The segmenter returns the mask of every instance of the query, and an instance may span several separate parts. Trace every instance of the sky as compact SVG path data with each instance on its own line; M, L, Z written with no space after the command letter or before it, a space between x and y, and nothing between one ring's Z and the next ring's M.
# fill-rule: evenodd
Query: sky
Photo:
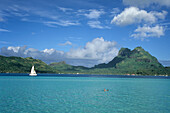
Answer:
M32 0L0 0L0 55L8 56L31 57L42 60L48 64L54 62L64 61L69 64L74 65L78 65L90 67L100 63L107 63L117 56L119 50L123 47L133 49L136 47L141 46L152 55L156 57L164 66L170 66L170 25L170 0L103 0Z

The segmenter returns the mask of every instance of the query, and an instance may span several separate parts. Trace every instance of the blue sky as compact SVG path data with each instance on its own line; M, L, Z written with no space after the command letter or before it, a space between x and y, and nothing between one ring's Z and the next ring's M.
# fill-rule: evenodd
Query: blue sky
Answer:
M166 0L104 0L45 0L0 0L0 55L10 56L31 57L40 59L47 63L62 61L65 61L70 64L75 65L92 66L99 63L106 63L113 59L117 55L118 51L122 46L132 49L138 46L142 46L143 48L154 56L166 66L170 66L170 53L169 49L170 39L170 1Z

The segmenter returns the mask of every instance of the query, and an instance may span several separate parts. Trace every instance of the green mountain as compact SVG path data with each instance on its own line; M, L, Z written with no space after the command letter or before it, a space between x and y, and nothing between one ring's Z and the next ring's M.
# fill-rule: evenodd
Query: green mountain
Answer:
M95 65L94 69L97 68L115 68L113 69L119 71L123 74L131 74L148 75L163 75L167 74L167 70L162 66L155 57L151 55L141 47L138 47L131 51L130 49L126 48L121 48L121 49L118 54L118 56L113 59L113 60L106 64L105 63L97 65Z
M31 58L31 57L26 58L16 57L10 57L0 56L0 73L29 73L32 66L33 65L35 65L35 70L39 73L56 73L75 74L98 74L117 75L131 74L140 75L170 75L170 68L168 67L163 67L154 56L151 55L141 47L138 47L133 50L131 50L127 48L121 48L121 49L116 57L111 61L107 63L103 63L95 66L91 68L89 68L81 66L74 66L67 64L64 62L52 63L48 65L40 60Z
M170 67L165 67L167 71L167 75L170 75Z
M32 65L34 65L37 72L38 73L57 73L59 72L53 69L53 68L49 66L45 63L40 60L31 58L31 57L26 58L16 57L10 57L0 56L0 73L30 73L30 72Z
M60 70L60 73L84 73L84 71L88 69L87 67L79 66L74 66L67 64L63 61L62 62L54 63L49 64L49 67L50 65L53 69L58 70Z

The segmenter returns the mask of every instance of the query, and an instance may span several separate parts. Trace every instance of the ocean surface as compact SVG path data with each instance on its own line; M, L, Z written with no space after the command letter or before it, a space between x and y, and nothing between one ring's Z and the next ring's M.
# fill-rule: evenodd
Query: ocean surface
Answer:
M170 77L149 77L121 76L110 76L88 75L53 75L43 74L36 77L29 77L28 74L0 74L0 113L170 113ZM104 89L108 89L109 91L104 92Z

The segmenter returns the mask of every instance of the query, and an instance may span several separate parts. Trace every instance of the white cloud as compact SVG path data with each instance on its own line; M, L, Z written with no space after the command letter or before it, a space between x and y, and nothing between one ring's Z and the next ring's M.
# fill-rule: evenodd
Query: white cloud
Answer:
M113 8L111 12L111 16L114 16L120 12L119 8Z
M101 15L105 13L103 10L90 9L89 12L89 13L83 15L90 19L98 19Z
M153 37L158 37L158 38L164 35L164 30L163 26L155 25L157 26L152 27L145 25L142 27L139 26L134 32L136 32L130 36L133 37L137 39L141 39L142 41L146 39L146 38Z
M51 54L55 52L56 50L52 48L53 49L46 49L42 51L45 53Z
M37 16L52 20L58 20L58 16L55 16L58 14L55 12L50 10L46 10L43 8L30 6L24 5L18 5L10 4L8 5L0 10L0 21L4 20L3 19L3 17L9 17L16 16L22 18L32 16ZM35 18L34 20L36 20Z
M86 44L84 48L81 48L73 49L68 52L58 51L52 48L53 49L47 49L40 51L36 49L32 48L30 48L26 49L26 46L20 47L15 47L11 46L9 47L5 47L1 48L0 54L2 55L9 56L29 57L33 57L34 58L39 59L47 63L63 61L65 61L69 64L75 65L79 65L91 67L97 64L102 63L106 63L110 61L117 55L118 51L117 47L116 46L116 42L106 41L102 38L97 38L87 43Z
M125 8L125 10L118 15L114 17L112 21L110 22L113 23L114 23L118 25L122 26L138 23L143 23L141 22L148 23L152 23L150 24L157 22L158 19L164 19L167 13L166 11L158 12L148 12L144 10L140 10L139 8L135 7L131 7L129 8Z
M165 19L165 17L168 13L168 12L163 10L162 12L151 11L150 13L156 17L156 18L161 19Z
M102 38L97 38L95 39L91 42L86 43L85 47L83 48L76 49L72 49L71 51L67 53L68 56L72 58L83 59L90 59L99 60L96 62L101 63L108 62L110 61L117 55L118 51L117 47L116 46L116 42L106 41Z
M114 24L122 26L134 24L139 24L143 25L142 27L138 26L138 27L131 36L132 37L136 38L134 39L139 39L143 41L144 40L151 37L160 37L164 35L164 32L165 30L163 26L157 25L155 27L155 24L157 24L159 20L164 20L168 12L164 11L160 12L152 11L148 12L145 10L140 10L139 8L135 7L128 7L130 8L125 8L125 10L121 12L121 13L114 17L111 23L116 23Z
M57 15L54 11L46 10L36 7L30 7L18 5L15 5L11 7L15 7L18 11L21 11L26 14L23 15L28 16L28 14L31 15L35 15L46 18L54 20L58 20L58 16ZM11 12L14 13L14 12L11 8ZM22 14L19 12L18 12L18 13Z
M58 45L64 46L68 45L72 45L73 44L69 41L67 41L64 43Z
M10 46L9 45L8 50L12 50L13 52L18 53L18 52L20 48L21 47L16 47Z
M104 29L107 28L105 29L110 29L110 27L106 26L102 26L100 21L88 21L88 23L87 24L92 28Z
M56 27L57 25L64 26L73 26L80 25L80 23L78 22L72 22L68 20L64 21L66 20L62 20L58 21L52 21L44 22L44 24L50 27Z
M168 6L169 8L170 4L170 0L123 0L123 3L126 5L134 6L141 7L147 7L154 4L155 6L155 4L163 6Z
M10 32L10 31L6 29L1 29L0 27L0 32Z
M3 55L10 56L14 56L25 57L24 51L25 53L26 46L20 47L16 47L10 46L7 48L5 47L1 48L1 52L0 53Z
M59 9L60 10L64 12L68 11L72 11L74 9L62 7L58 7Z

